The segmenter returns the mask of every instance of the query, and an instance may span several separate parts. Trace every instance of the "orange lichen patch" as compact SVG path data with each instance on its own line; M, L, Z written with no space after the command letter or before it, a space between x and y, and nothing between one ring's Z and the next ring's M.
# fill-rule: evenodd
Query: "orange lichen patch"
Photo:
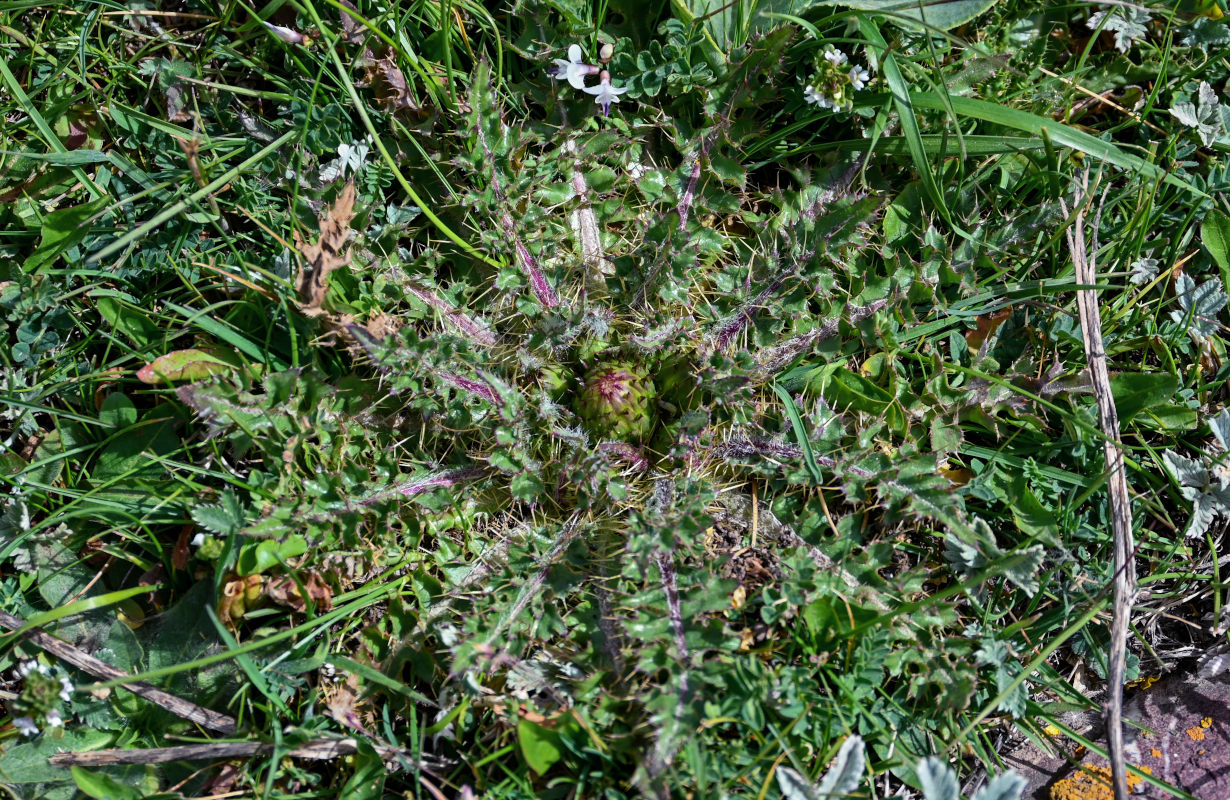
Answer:
M1113 800L1114 795L1110 768L1106 766L1090 766L1082 765L1072 777L1057 782L1051 787L1049 795L1050 800ZM1133 791L1141 782L1141 778L1129 772L1128 779L1129 789ZM1138 767L1143 772L1152 773L1147 767Z
M1206 739L1206 734L1204 728L1200 727L1193 727L1186 730L1186 734L1194 741L1200 741Z
M1157 759L1161 759L1163 756L1162 752L1158 748L1154 748L1150 751L1152 756Z

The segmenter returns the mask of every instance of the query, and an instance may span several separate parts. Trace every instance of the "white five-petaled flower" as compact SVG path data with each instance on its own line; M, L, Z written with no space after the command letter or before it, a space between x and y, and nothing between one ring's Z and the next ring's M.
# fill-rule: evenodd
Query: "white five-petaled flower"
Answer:
M558 79L565 79L575 88L588 91L585 86L584 81L585 77L599 72L599 68L583 62L583 55L582 48L577 44L572 44L568 51L568 59L554 59L556 65L550 72L552 77Z
M627 91L627 87L617 88L610 85L610 73L603 69L600 74L599 84L595 87L582 87L584 92L595 95L595 102L603 107L604 116L608 116L610 104L619 100L619 95Z
M294 44L302 44L306 38L303 35L289 28L272 24L262 20L263 25L278 38L287 43Z
M63 719L59 711L53 709L46 714L45 717L46 722L49 727L62 727L64 723Z
M12 721L14 725L24 736L31 737L39 734L39 729L32 718L27 715L22 717L14 718Z
M848 74L850 82L855 90L861 90L865 88L870 78L870 72L865 68L858 65L853 65Z
M847 57L844 52L830 45L826 49L824 55L825 59L836 66L841 66L847 62Z

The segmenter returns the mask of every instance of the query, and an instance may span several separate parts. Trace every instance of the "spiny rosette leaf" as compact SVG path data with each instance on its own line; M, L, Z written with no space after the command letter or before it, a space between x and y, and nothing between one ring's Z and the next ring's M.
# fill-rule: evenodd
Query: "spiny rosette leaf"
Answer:
M657 395L653 382L645 368L628 361L611 361L596 365L585 375L577 409L578 414L597 435L629 440L644 440L652 430L655 421L654 408Z

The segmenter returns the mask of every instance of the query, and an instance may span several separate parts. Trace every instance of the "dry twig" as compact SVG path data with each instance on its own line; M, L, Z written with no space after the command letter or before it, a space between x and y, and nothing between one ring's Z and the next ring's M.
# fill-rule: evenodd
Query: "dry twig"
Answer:
M1124 752L1123 719L1123 687L1131 608L1136 586L1130 499L1128 491L1116 409L1109 381L1109 374L1095 289L1078 289L1077 299L1084 346L1104 440L1104 454L1107 467L1112 519L1114 557L1114 591L1106 721L1108 746L1116 800L1128 800L1129 792ZM1075 215L1065 233L1075 268L1077 284L1091 286L1096 284L1097 229L1101 214L1101 204L1095 218L1093 248L1087 248L1084 230L1085 204L1088 200L1088 173L1086 169L1074 197ZM1061 199L1060 204L1065 217L1072 216Z

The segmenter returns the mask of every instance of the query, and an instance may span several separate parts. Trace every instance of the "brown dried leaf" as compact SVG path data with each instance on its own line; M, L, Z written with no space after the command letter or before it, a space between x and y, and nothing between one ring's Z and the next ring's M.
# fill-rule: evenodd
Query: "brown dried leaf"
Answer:
M365 27L351 13L339 8L340 24L343 41L350 44L360 44L365 40L366 34ZM340 5L352 12L358 14L356 7L348 0L339 0Z
M318 316L324 313L322 306L327 289L327 278L332 271L348 264L350 259L349 254L342 255L350 234L349 224L354 215L355 188L352 180L345 187L331 208L320 216L320 236L316 243L306 243L298 231L294 231L294 242L307 263L299 277L297 288L301 311L308 316Z
M362 60L364 72L363 78L354 84L359 87L372 87L377 100L389 113L404 110L417 114L419 106L412 100L404 74L396 64L391 50L378 57L369 49Z
M194 528L191 524L182 526L172 551L172 566L177 570L185 570L188 564L190 555L189 544Z
M271 581L266 588L266 595L275 603L299 612L306 611L306 604L299 585L293 578L286 576ZM310 572L301 579L304 588L313 602L317 612L329 611L332 606L332 590L316 572Z

